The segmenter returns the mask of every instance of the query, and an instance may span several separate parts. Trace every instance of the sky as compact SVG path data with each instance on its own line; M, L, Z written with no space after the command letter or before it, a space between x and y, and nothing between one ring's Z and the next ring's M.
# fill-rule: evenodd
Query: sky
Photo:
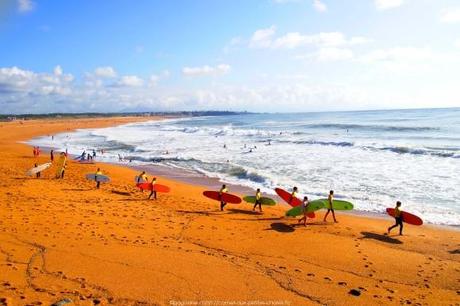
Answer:
M100 1L88 0L0 0L0 113L100 112L210 110L269 112L296 112L439 107L460 107L460 0L191 0L187 1L123 0Z

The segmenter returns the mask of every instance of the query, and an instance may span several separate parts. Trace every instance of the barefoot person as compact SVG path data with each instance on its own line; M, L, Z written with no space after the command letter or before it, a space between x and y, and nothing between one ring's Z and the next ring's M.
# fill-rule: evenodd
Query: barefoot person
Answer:
M304 226L308 225L307 224L307 216L308 212L307 212L309 204L308 198L306 195L303 200L301 206L302 204L302 209L303 217L300 219L299 219L298 223L301 223L303 221Z
M254 212L258 204L260 212L262 212L262 202L261 198L262 198L260 189L259 187L256 191L255 199L255 203L253 209Z
M41 172L37 172L36 174L36 178L40 178L41 176ZM38 167L38 165L39 164L35 163L34 167Z
M96 186L97 189L101 188L100 187L100 183L101 183L98 179L98 175L103 175L103 173L100 168L98 168L95 174Z
M150 194L148 198L148 199L152 199L151 198L153 194L155 201L157 198L157 193L155 189L156 179L157 181L156 177L154 177L151 182L152 186L152 189Z
M223 184L219 192L219 198L221 201L221 203L220 208L222 212L224 208L227 203L223 200L222 195L223 197L223 193L227 193L228 191L228 189L225 184Z
M324 217L323 221L326 222L327 216L328 216L331 211L332 213L333 219L335 223L339 223L338 222L335 217L335 213L333 208L334 192L333 190L330 190L327 203L327 211Z
M292 190L290 201L289 199L289 204L291 204L294 198L295 199L297 197L298 189L297 187L293 187L293 192Z
M397 200L396 204L394 216L395 220L395 224L387 229L387 234L391 234L390 233L391 230L399 225L399 235L404 235L402 234L403 228L403 222L401 206L401 202Z
M141 171L143 172L139 174L141 175L138 175L137 180L138 185L139 183L143 183L148 181L148 178L145 171Z

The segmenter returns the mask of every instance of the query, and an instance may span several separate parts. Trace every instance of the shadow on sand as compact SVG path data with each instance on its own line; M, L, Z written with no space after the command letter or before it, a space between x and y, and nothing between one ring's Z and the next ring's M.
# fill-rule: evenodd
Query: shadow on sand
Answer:
M360 238L363 239L372 239L380 241L387 243L396 244L402 244L402 241L399 240L386 235L377 234L377 233L366 232L362 232L360 233L364 236Z
M280 222L275 222L275 223L270 224L271 228L267 230L274 230L278 232L287 233L294 232L295 230L293 226Z
M86 189L82 188L74 188L70 189L68 188L66 189L61 189L64 191L90 191L95 190L94 188L90 188Z
M450 254L460 254L460 249L457 249L449 251Z
M227 211L233 214L238 214L255 215L261 215L263 214L257 211L247 210L240 209L236 209L230 208L231 209L227 209Z
M131 196L131 193L130 192L126 192L122 191L112 190L111 192L118 195Z
M283 217L269 217L265 218L259 218L255 219L243 218L233 218L230 220L245 221L277 221L282 220Z
M218 211L194 211L180 210L175 211L178 213L191 214L203 215L207 216L212 215L222 215L222 212Z

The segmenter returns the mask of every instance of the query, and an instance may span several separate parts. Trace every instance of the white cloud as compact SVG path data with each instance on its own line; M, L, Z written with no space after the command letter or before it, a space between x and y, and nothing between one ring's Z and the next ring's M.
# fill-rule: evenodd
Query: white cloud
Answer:
M109 66L105 66L103 67L98 67L94 70L94 74L98 77L105 78L113 78L117 76L117 74L114 68Z
M31 0L18 0L18 11L22 13L25 13L31 11L35 8L35 3Z
M153 87L157 86L157 84L160 79L161 78L157 75L151 75L149 81L149 86L152 87Z
M354 58L354 54L352 50L344 48L326 47L328 48L321 48L316 51L312 53L308 53L304 55L295 56L295 59L302 60L315 60L321 62L326 62L341 61L350 60Z
M361 57L361 61L368 63L375 62L393 62L397 61L406 62L428 60L433 58L433 52L428 48L402 47L395 47L395 48L375 50Z
M55 67L54 70L54 75L57 76L61 76L63 73L63 71L60 65L59 65Z
M313 0L313 7L314 7L316 11L321 12L325 12L327 11L327 7L326 4L319 0Z
M460 8L449 8L451 9L446 9L441 12L440 21L444 23L448 23L452 24L456 23L460 23Z
M317 55L317 59L320 61L335 61L348 60L353 58L353 54L352 50L348 49L332 48L322 48L318 50Z
M144 85L144 80L134 75L125 75L127 76L122 76L117 83L118 86L133 87L140 87Z
M185 67L182 69L182 73L187 76L207 76L212 75L214 76L226 74L230 72L231 68L231 66L227 64L220 64L214 67L207 65L199 67Z
M378 10L384 10L391 9L399 7L403 4L404 1L402 0L375 0L375 5Z
M460 48L460 39L457 39L454 43L454 44L456 48Z
M276 31L276 27L274 26L269 27L271 28L260 29L255 31L252 36L250 40L249 46L252 48L265 48L270 47L271 43L272 43L271 40L274 35Z
M320 47L333 47L362 44L369 42L371 41L366 38L358 36L347 39L343 33L339 32L325 32L309 35L296 32L290 32L278 37L275 37L277 27L273 26L272 27L255 31L249 43L249 47L256 48L280 48L291 49L298 48L303 46L312 45Z

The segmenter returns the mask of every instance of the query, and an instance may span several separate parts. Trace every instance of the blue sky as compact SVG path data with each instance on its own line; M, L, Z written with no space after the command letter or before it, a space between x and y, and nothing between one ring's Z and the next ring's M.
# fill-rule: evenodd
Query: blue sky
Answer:
M363 0L343 1L335 0L163 1L7 0L0 4L0 113L44 113L48 112L193 110L308 111L436 107L460 107L460 3L455 0Z

